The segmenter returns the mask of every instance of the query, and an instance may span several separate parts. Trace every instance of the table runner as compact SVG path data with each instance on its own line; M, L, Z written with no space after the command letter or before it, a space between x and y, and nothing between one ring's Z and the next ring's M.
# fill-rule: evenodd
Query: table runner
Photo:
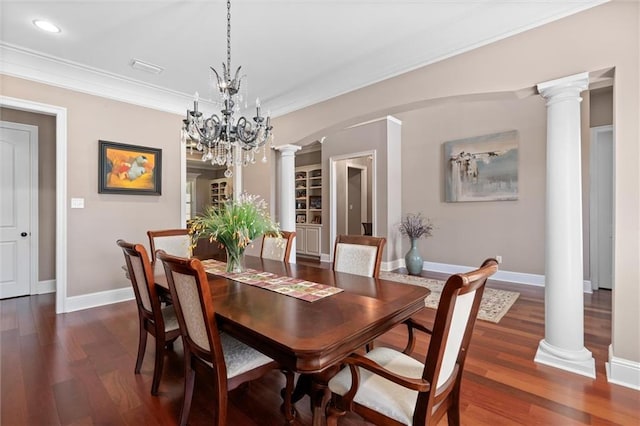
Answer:
M279 293L309 302L313 302L343 291L343 289L292 277L280 276L273 273L248 269L240 273L234 273L226 272L226 263L212 259L201 261L206 272L234 280L243 283Z

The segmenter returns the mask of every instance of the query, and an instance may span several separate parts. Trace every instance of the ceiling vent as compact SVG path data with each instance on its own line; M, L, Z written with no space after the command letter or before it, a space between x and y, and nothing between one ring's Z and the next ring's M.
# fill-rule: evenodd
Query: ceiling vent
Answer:
M136 59L132 59L130 66L134 69L139 70L153 74L161 74L164 70L162 67L149 63Z

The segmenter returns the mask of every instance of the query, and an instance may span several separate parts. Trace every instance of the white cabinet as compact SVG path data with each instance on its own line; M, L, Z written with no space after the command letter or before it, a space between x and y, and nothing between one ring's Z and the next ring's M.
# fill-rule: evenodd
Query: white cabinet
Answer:
M317 225L299 225L296 226L296 250L297 254L316 256L320 257L321 237L321 226Z

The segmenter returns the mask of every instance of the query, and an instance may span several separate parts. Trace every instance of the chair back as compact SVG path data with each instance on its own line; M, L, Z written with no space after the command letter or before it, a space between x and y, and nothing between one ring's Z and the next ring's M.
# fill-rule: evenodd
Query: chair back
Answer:
M206 274L200 260L193 258L184 258L170 255L160 249L157 253L158 258L164 266L168 284L185 347L188 352L212 364L219 378L224 378L225 384L227 375L219 332L215 318L215 311ZM226 388L219 391L226 392Z
M371 277L378 277L380 269L383 248L386 242L386 238L382 237L347 235L339 235L336 239L334 253L333 270L339 272L344 272Z
M288 262L292 246L293 240L296 234L296 232L280 231L281 237L274 235L264 235L261 250L261 258Z
M151 254L151 261L154 268L154 274L160 274L163 270L162 265L156 261L156 251L162 250L169 254L176 256L188 258L192 256L191 244L191 240L188 229L166 229L164 230L149 230L147 233L149 239Z
M159 324L163 324L161 312L160 302L155 289L155 284L153 270L145 247L141 244L131 244L119 238L117 245L122 248L125 259L129 277L131 281L139 311L146 318L155 321Z
M460 383L466 356L487 279L498 270L498 263L493 259L487 259L479 269L466 273L452 275L445 284L440 299L434 322L433 331L424 365L423 378L430 383L435 384L435 391L419 394L414 419L421 415L426 416L426 412L420 413L420 409L426 410L427 406L434 407L452 391ZM431 404L427 404L431 398Z

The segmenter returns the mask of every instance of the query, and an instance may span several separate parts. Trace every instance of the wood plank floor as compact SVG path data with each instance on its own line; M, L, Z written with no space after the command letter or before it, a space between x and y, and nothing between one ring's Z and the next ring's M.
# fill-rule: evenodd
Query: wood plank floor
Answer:
M182 396L182 350L180 342L167 358L159 396L151 397L150 390L153 367L153 343L149 342L141 375L133 374L137 347L137 316L134 301L55 316L55 294L0 300L0 424L4 426L23 425L175 425L177 420ZM533 359L539 342L544 334L543 289L491 281L490 287L519 291L521 296L499 324L478 321L470 349L462 387L462 420L465 425L640 425L640 392L607 383L605 369L611 326L611 293L604 290L585 296L585 344L596 358L597 378L593 380L534 363ZM284 425L279 409L281 402L279 392L285 381L277 371L230 393L230 425ZM205 383L197 382L190 425L210 425L212 389ZM404 329L397 328L385 335L376 343L401 347L404 342ZM297 403L298 415L295 425L311 424L308 397ZM345 426L366 425L357 415L347 415L340 423ZM417 317L428 324L432 323L435 311L426 308ZM415 351L423 357L428 343L425 338Z

